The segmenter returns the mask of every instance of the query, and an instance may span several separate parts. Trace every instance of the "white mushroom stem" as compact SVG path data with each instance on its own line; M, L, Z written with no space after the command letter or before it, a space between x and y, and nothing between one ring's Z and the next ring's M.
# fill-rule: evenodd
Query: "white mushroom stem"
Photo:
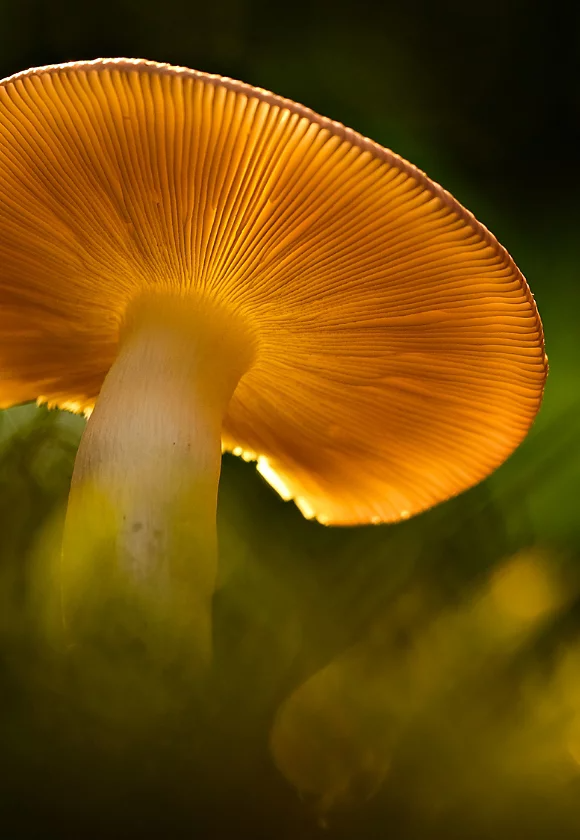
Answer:
M142 299L130 307L121 335L119 354L107 375L80 444L74 470L65 531L62 573L64 623L83 613L83 600L98 599L94 589L104 588L103 597L119 602L119 595L152 607L151 623L174 623L170 635L192 636L200 654L206 660L211 654L211 602L216 578L216 508L221 459L221 428L227 406L241 376L251 364L254 343L237 321L217 309L185 298L156 296ZM88 568L104 561L87 543L99 541L99 532L109 533L109 554L116 556L112 568Z

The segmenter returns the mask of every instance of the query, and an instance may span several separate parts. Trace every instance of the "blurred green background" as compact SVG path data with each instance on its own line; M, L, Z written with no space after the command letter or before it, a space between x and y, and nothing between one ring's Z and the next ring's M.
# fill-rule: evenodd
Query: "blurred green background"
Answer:
M82 418L28 405L0 413L0 838L160 837L305 839L314 838L577 838L580 834L580 341L578 113L579 24L556 3L490 0L486 5L424 0L389 2L224 0L213 2L109 0L83 5L71 0L0 0L0 78L31 66L103 56L144 57L232 76L290 97L353 127L408 158L445 186L500 238L527 277L543 317L551 370L542 411L526 442L494 476L464 495L399 526L325 530L279 499L248 463L225 457L219 501L220 578L215 600L216 667L202 686L181 671L152 675L139 651L110 651L106 646L63 652L46 631L46 557L55 552Z

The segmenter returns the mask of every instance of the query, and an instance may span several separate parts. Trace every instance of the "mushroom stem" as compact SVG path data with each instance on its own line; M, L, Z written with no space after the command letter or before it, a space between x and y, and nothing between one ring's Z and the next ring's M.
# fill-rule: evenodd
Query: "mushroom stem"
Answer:
M66 522L61 577L64 620L68 630L74 630L94 604L105 623L109 621L107 610L113 602L122 613L137 608L147 625L166 639L193 640L198 653L206 662L211 656L211 603L216 577L216 504L221 461L221 427L228 403L240 378L251 364L253 343L238 321L213 307L184 298L155 296L142 299L130 306L121 335L119 353L107 375L94 410L88 422L76 458Z

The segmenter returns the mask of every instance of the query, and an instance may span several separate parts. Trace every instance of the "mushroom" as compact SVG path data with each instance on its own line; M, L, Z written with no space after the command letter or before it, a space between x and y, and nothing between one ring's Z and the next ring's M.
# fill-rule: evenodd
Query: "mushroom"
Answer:
M493 471L524 438L540 405L547 368L541 323L525 278L493 235L448 193L410 163L354 131L279 96L227 78L143 60L103 59L26 70L0 82L0 408L31 400L90 415L76 459L67 522L74 531L75 509L95 493L114 513L118 562L134 588L146 587L161 599L166 588L180 591L199 619L196 634L209 657L210 609L216 566L215 514L222 449L256 461L259 472L286 499L293 499L305 516L336 525L389 522L412 516L469 488Z

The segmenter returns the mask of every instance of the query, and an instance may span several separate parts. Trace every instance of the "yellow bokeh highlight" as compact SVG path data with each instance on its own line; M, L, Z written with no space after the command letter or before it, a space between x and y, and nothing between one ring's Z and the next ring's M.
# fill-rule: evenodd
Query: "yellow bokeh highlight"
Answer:
M575 763L580 766L580 715L577 715L574 720L569 730L567 746L569 754Z
M553 612L563 602L562 594L553 577L540 551L536 549L521 551L495 572L491 579L490 592L492 600L497 609L506 616L524 622L533 622Z

